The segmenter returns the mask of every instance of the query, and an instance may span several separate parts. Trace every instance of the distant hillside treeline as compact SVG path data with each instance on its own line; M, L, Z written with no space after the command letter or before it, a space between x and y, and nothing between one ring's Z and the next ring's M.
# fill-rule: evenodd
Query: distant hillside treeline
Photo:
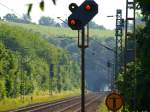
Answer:
M40 37L40 34L28 30L19 26L15 26L2 22L0 22L0 99L2 99L6 97L17 97L17 96L25 94L25 95L30 94L37 91L44 91L48 90L50 85L52 84L52 91L70 90L74 88L78 88L80 85L80 71L79 66L77 62L73 61L71 55L65 50L57 47L47 42L47 41ZM50 77L50 65L54 63L54 70L53 83L51 82Z
M14 14L9 13L7 14L2 18L5 20L11 22L21 23L28 24L32 23L32 24L36 24L37 23L33 23L31 18L29 15L23 14L24 15L20 18ZM38 24L41 25L47 26L62 27L68 27L67 22L68 24L68 20L66 19L61 23L56 22L53 18L45 16L43 16L39 19ZM90 28L95 29L103 30L107 29L102 25L99 25L97 24L93 21L89 22L89 24Z

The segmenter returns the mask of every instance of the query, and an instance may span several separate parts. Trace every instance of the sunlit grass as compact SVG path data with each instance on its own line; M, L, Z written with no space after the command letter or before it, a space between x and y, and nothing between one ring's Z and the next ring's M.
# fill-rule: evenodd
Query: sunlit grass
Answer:
M45 34L49 36L50 37L70 37L72 38L77 37L77 31L71 30L70 28L58 27L45 26L41 25L31 24L24 24L20 23L8 22L4 22L3 23L7 23L11 25L14 25L23 27L29 30L35 31L37 33ZM90 29L90 37L93 38L103 38L114 37L115 33L114 34L114 30L106 30L94 29ZM1 24L2 22L0 22Z
M99 112L109 112L105 104L105 97L99 107Z
M75 96L79 95L80 90L79 92L79 90L76 90L72 91L64 91L60 93L53 93L53 95L49 95L49 93L47 92L39 92L38 94L30 95L24 97L24 102L21 98L21 97L13 99L11 98L7 98L1 101L0 102L0 111L4 111L18 108L24 106L25 106L36 103L45 102L51 101L55 100L60 99L71 96ZM32 99L31 97L32 95Z

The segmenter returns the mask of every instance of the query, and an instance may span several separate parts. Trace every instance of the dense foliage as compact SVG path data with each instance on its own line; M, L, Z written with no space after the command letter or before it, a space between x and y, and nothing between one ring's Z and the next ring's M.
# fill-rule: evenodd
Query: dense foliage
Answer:
M136 27L137 51L137 57L136 64L135 66L132 62L128 64L127 68L127 72L126 76L121 74L118 75L118 85L119 89L124 96L125 99L126 109L130 111L134 111L135 110L139 112L146 111L150 111L150 102L149 104L150 98L150 57L150 18L149 20L150 12L150 1L146 0L137 0L140 7L142 11L142 15L144 22L144 24L138 23L136 23ZM136 75L135 73L136 70Z
M49 17L42 16L39 20L39 24L41 25L50 26L56 26L56 22L54 21L55 20Z
M78 63L72 60L71 57L70 53L63 49L57 47L49 43L45 39L41 38L40 34L24 28L19 26L9 24L4 22L0 22L0 99L2 99L6 97L16 97L20 95L26 95L39 91L47 91L49 88L52 89L53 91L70 90L74 88L78 88L80 85L80 79L79 81L80 73ZM50 75L50 64L54 64L54 74L53 79ZM52 88L51 88L50 88L51 84L52 84Z
M5 19L7 21L13 22L22 23L28 24L31 23L31 19L30 16L29 16L25 14L24 14L22 18L17 17L15 14L7 13L9 14L7 14L2 18Z

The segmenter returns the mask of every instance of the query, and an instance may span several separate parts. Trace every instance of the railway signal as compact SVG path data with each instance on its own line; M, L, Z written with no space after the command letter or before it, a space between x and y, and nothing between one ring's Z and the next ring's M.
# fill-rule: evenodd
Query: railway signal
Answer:
M88 44L89 36L89 27L88 23L98 12L98 6L96 2L92 0L88 0L84 1L79 7L74 3L72 3L69 5L69 9L72 13L68 18L68 26L73 30L78 30L78 47L81 48L81 112L85 112L85 48L87 48L89 43ZM85 28L84 28L87 24L87 35L85 35ZM80 37L81 34L81 39ZM81 33L80 31L81 29Z
M50 64L50 78L53 78L54 73L54 69L53 71L54 67L54 64Z
M48 69L50 69L50 73L49 86L49 94L52 95L52 88L53 82L54 70L54 64L50 64L50 68Z
M79 30L83 29L84 26L88 24L88 23L98 12L98 6L96 2L92 0L88 0L84 1L79 7L74 3L72 3L69 5L69 9L72 13L68 18L68 26L71 27L72 30Z

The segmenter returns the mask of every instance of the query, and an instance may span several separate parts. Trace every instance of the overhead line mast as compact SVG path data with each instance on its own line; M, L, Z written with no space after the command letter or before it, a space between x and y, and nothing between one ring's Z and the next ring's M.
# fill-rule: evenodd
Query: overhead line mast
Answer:
M124 58L124 80L126 83L127 79L125 78L127 74L127 66L128 62L129 62L133 61L134 65L134 77L133 81L134 79L134 84L132 84L133 88L133 96L132 94L133 99L131 99L133 102L133 108L135 111L136 107L136 97L135 99L136 93L136 78L135 80L136 72L136 43L135 28L135 0L126 0L126 15L125 30L125 47L124 51L125 49ZM129 59L129 55L133 56L132 57L132 59ZM131 30L131 25L133 26ZM130 45L132 44L133 46L131 47ZM125 99L126 101L126 96ZM130 11L130 15L129 13Z
M123 55L122 51L123 53L122 46L122 38L123 34L124 20L122 17L122 10L121 9L117 9L116 12L116 28L115 33L116 39L116 43L115 58L115 72L114 81L117 76L118 72L121 68L121 67L123 64ZM112 89L116 89L118 88L114 88Z

